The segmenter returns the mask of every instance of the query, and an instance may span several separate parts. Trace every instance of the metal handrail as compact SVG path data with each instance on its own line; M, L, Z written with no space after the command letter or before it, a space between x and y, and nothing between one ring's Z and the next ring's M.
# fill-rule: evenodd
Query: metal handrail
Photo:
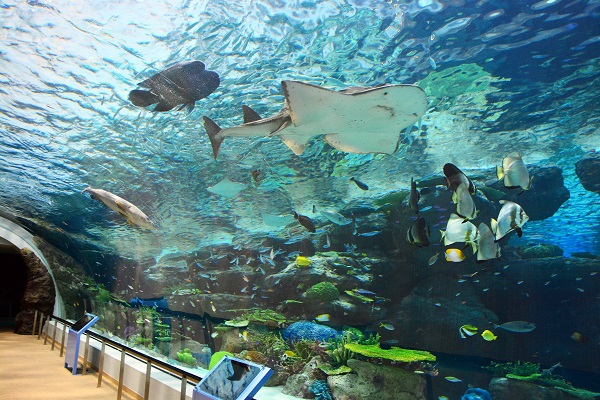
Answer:
M90 336L101 342L101 353L98 371L98 383L97 387L101 387L105 349L107 345L121 352L120 366L117 393L117 399L120 400L122 395L125 358L127 355L139 361L146 363L146 379L144 391L144 399L147 400L149 396L151 369L154 367L159 370L181 380L181 394L180 399L185 400L187 384L191 383L195 386L203 377L182 369L111 339L97 333L91 331L87 331L86 345L85 349L82 374L85 374L87 369L87 361ZM47 341L49 324L52 319L64 325L61 342L60 358L63 354L64 342L67 331L66 326L70 327L73 323L52 314L47 315L36 309L33 322L32 335L35 335L39 314L38 339L40 339L44 323L48 323L44 332L44 345ZM54 350L54 346L56 339L57 324L55 322L51 350Z

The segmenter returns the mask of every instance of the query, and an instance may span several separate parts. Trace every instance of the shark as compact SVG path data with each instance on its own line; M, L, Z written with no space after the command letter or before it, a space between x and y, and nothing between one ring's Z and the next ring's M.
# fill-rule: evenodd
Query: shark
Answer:
M228 137L271 137L275 136L282 140L296 155L302 154L311 138L321 134L324 140L334 148L350 153L376 153L393 154L398 149L403 129L417 122L427 110L427 97L423 89L416 85L400 84L388 84L365 88L353 87L338 91L331 90L315 85L298 81L282 81L281 85L285 100L282 110L274 116L263 118L249 106L243 106L244 124L223 129L214 121L207 116L203 117L205 128L210 140L215 159L217 159L222 142Z

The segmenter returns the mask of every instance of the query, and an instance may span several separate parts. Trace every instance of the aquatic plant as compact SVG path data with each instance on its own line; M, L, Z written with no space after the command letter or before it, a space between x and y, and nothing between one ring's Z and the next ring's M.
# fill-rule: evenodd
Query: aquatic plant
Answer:
M343 366L347 366L347 361L355 356L354 352L347 347L347 345L352 343L351 334L346 332L340 339L334 339L329 342L328 350L328 354L330 358L330 363L333 367L337 368ZM324 372L329 373L325 369Z
M490 393L486 390L479 388L470 388L465 392L461 398L461 400L492 400Z
M319 302L330 302L339 298L339 292L337 288L330 282L321 282L314 285L305 292L303 296L306 300L310 301Z
M98 287L98 291L95 297L95 300L100 304L104 304L108 303L111 299L111 294L103 285L99 284Z
M214 353L211 357L208 369L211 370L220 360L226 356L230 356L231 357L235 356L231 353L226 351L219 351Z
M156 340L163 341L170 341L171 339L171 333L170 326L167 324L160 323L156 322L154 326L154 332Z
M264 354L268 354L273 350L277 355L281 354L290 349L288 345L279 333L268 331L263 332L252 329L248 329L248 340L246 343L247 350L254 350Z
M506 375L507 378L512 379L531 382L542 386L551 387L571 394L581 399L594 399L600 395L600 394L583 389L573 387L573 386L565 381L562 377L554 375L545 375L541 373L536 373L529 376L523 376L511 374Z
M370 345L355 343L348 343L344 346L349 350L357 354L370 358L379 358L397 362L402 362L407 363L419 361L436 361L436 356L426 351L406 349L392 346L388 351L380 348L379 344L370 344Z
M252 308L245 310L240 320L246 320L248 321L276 327L286 322L287 318L283 315L273 310L269 309Z
M519 361L517 362L498 363L492 362L491 365L484 368L493 372L496 377L504 377L517 380L531 382L543 386L550 387L567 392L582 399L593 399L600 395L600 393L596 393L583 389L575 388L564 380L561 376L552 374L552 370L561 364L559 364L547 370L540 371L540 364Z
M314 394L315 394L315 400L333 400L331 391L326 381L324 380L316 380L309 386L308 390Z
M240 356L248 360L258 364L265 365L267 364L267 357L263 354L255 350L247 350L241 353L240 352Z
M188 347L177 352L177 357L178 361L194 367L198 364L196 360L192 354L190 349Z
M521 376L529 376L540 372L540 364L535 364L535 363L516 361L518 362L511 362L501 363L491 362L490 366L485 366L483 368L493 372L495 377L504 377L509 374Z

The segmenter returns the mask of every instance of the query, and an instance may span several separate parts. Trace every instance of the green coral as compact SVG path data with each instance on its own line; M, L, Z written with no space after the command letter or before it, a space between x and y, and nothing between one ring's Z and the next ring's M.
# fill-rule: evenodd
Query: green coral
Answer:
M177 352L177 357L178 361L184 363L193 367L197 365L196 359L195 359L191 353L191 351L188 347Z
M526 377L540 372L540 364L535 364L535 363L516 361L518 362L513 362L501 363L491 362L490 366L482 367L492 372L493 372L495 377L503 377L509 375L509 374L514 375L522 376Z
M339 298L339 292L337 288L330 282L321 282L314 285L310 288L304 293L304 298L309 301L320 302L330 302Z
M247 311L242 315L242 320L264 324L271 324L278 325L286 322L287 318L283 315L275 311L270 309L266 309L253 308L244 311Z
M539 373L535 373L529 376L523 376L512 374L507 374L506 377L512 379L530 382L544 386L551 387L569 393L582 399L595 399L600 394L583 389L575 388L564 380L563 378L553 375L546 375Z
M219 351L214 353L211 357L208 369L210 370L215 366L216 366L219 361L226 356L234 357L235 356L231 353L226 351Z
M344 346L349 350L357 354L359 354L369 358L380 358L392 361L409 363L419 361L436 361L436 356L426 351L406 349L396 347L392 347L388 350L381 349L379 344L370 344L370 345L355 343L349 343Z

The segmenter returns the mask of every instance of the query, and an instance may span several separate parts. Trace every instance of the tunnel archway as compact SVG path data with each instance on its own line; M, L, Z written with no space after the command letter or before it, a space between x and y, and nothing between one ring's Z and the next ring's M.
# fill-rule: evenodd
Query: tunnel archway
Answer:
M49 308L43 307L46 312L50 312L59 317L65 317L64 306L54 277L47 261L40 249L35 244L33 235L18 224L6 218L0 216L0 241L4 244L3 248L9 249L18 255L23 266L26 274L24 293L21 296L21 308L28 307L28 311L21 309L20 315L15 317L17 324L16 330L21 326L22 333L28 330L28 326L32 324L33 320L33 308L37 303L35 299L46 296L54 297L53 306ZM32 285L33 281L39 280L40 275L46 275L50 283L41 286L36 284ZM0 266L4 267L9 265L2 262ZM9 286L12 280L7 279ZM37 272L35 272L35 266L37 263Z
M0 239L0 266L2 266L2 271L3 277L0 281L0 324L5 327L14 327L15 323L15 319L21 308L21 301L24 295L27 278L27 271L25 263L20 253L18 248L11 243L1 238Z

